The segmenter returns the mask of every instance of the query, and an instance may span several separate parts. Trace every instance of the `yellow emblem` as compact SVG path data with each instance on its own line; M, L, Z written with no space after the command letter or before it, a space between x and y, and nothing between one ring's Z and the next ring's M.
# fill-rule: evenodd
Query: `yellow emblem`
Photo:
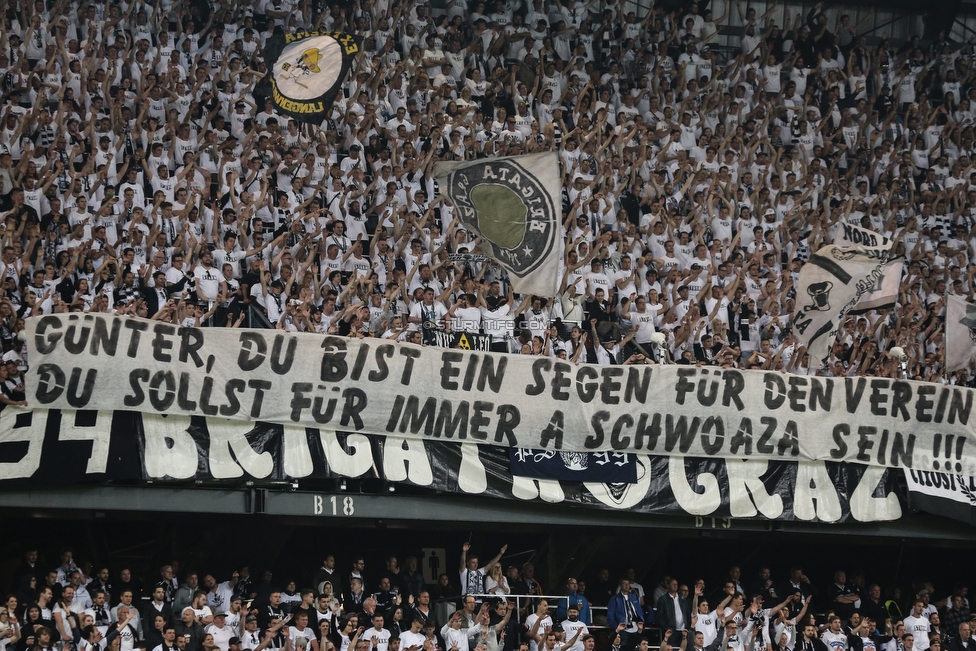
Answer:
M304 66L306 66L309 72L316 73L320 72L320 68L318 66L318 62L321 60L322 56L320 52L317 48L310 48L302 53L301 57L301 61Z

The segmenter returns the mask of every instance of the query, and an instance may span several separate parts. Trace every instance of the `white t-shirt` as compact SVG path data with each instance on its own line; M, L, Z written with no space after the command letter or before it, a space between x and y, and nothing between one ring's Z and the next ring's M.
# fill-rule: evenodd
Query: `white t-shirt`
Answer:
M791 648L795 646L796 640L796 627L794 618L784 622L778 621L774 624L775 634L775 641L778 645L784 632L787 636L787 641L785 645L780 648Z
M822 639L830 651L847 651L848 647L847 635L842 632L836 634L827 629L822 635Z
M373 648L375 639L375 648L379 651L387 651L389 640L391 636L390 632L386 629L381 629L377 631L374 626L363 633L361 639L366 640L370 642L370 647Z
M402 651L405 651L411 647L415 647L422 648L426 638L423 633L414 633L408 630L400 634L400 647Z
M136 637L135 633L130 625L126 625L123 629L119 631L119 636L120 644L119 651L133 651Z
M293 647L295 647L298 639L303 638L310 641L316 639L316 632L312 627L306 626L303 630L299 631L295 626L289 626L289 632ZM311 644L307 646L311 649Z
M216 590L207 594L207 602L213 611L221 610L227 613L233 594L233 589L228 582L224 581L216 586ZM219 271L220 267L216 263L214 269ZM235 272L235 278L239 277Z
M219 627L213 624L206 626L205 631L213 637L214 643L221 651L228 651L230 638L237 636L235 630L228 626L225 619L225 626Z
M703 636L703 647L707 647L711 645L717 636L717 623L718 619L715 610L706 615L698 614L694 628L697 632L701 632Z
M220 283L223 277L221 271L216 267L206 268L202 265L198 265L194 270L194 278L203 296L210 300L216 300L219 293Z
M565 620L560 624L565 634L565 643L568 643L576 634L579 629L580 636L573 645L566 651L583 651L584 646L581 637L588 634L588 629L585 623L578 620L574 622L569 620Z
M533 613L525 619L525 624L529 632L532 632L539 618L537 614ZM551 617L547 615L541 622L538 627L537 634L542 633L547 628L552 628L553 624ZM530 651L539 651L539 644L534 640L530 639L529 643Z
M917 618L912 615L904 618L903 622L906 629L906 633L912 634L914 638L914 648L920 651L924 651L928 649L930 644L929 639L929 633L931 629L929 620L924 614Z

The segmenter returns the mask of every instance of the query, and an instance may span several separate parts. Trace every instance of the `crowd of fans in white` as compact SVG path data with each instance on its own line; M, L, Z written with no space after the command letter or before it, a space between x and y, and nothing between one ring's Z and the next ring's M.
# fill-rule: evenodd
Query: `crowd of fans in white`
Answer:
M382 569L374 573L361 555L352 556L350 566L341 570L332 554L326 554L321 566L296 583L292 578L278 579L268 570L252 575L247 565L234 571L225 582L172 561L160 567L159 575L144 583L125 565L115 575L108 567L76 562L71 549L63 549L58 567L44 568L32 547L16 571L18 588L0 603L0 651L364 651L593 651L599 641L601 651L648 651L651 640L660 651L972 651L976 645L966 583L940 592L924 580L907 595L898 587L866 582L864 573L838 570L823 591L796 565L781 578L763 564L750 581L736 565L717 583L698 578L686 583L668 575L646 590L630 567L617 580L604 565L587 578L570 576L557 586L543 587L531 562L515 565L502 561L506 548L484 563L464 544L458 573L432 571L436 584L427 583L416 556L407 557L402 567L395 556L386 556Z
M679 9L653 8L641 17L619 0L450 0L446 15L433 16L426 3L365 0L326 6L307 1L118 3L21 0L6 5L1 36L0 174L3 300L0 304L3 402L19 402L18 377L26 362L18 336L26 316L73 311L113 312L200 326L256 326L263 314L274 328L433 344L435 330L487 334L492 350L605 363L691 363L838 375L906 375L915 379L970 384L969 373L943 374L946 294L973 295L976 256L972 49L946 41L869 44L843 12L816 7L780 25L737 2L728 6L742 22L741 46L722 62L714 48L726 20L692 2ZM566 251L556 298L514 295L504 270L476 255L475 242L438 195L433 176L434 162L552 151L560 154ZM864 226L895 240L894 253L907 259L897 308L846 320L824 366L797 349L790 321L799 270L814 250L833 239L842 221ZM339 99L320 124L300 124L274 110L262 47L273 34L302 28L346 31L364 39ZM886 350L903 346L910 359L902 369Z

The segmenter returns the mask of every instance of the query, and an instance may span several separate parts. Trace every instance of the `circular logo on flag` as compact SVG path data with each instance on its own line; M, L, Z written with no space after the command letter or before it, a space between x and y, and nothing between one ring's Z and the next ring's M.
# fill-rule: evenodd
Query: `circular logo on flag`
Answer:
M544 185L533 172L512 161L503 159L491 161L459 170L450 185L470 188L469 203L452 192L452 199L457 210L461 210L468 223L477 223L477 229L492 250L492 256L519 274L532 272L542 264L555 245L556 226L560 221L560 215Z
M273 67L272 71L275 83L280 93L286 97L298 101L310 101L319 98L339 81L342 70L343 54L343 47L334 37L326 35L319 35L295 41L285 46Z

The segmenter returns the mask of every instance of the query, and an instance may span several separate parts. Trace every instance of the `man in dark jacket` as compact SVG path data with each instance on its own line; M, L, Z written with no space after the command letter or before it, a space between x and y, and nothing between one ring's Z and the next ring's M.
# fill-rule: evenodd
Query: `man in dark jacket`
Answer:
M692 627L691 614L691 604L688 598L678 594L678 581L672 577L668 584L668 591L660 597L656 605L656 612L657 620L662 628L672 630L671 639L667 641L673 646L677 646L681 644L682 631Z

